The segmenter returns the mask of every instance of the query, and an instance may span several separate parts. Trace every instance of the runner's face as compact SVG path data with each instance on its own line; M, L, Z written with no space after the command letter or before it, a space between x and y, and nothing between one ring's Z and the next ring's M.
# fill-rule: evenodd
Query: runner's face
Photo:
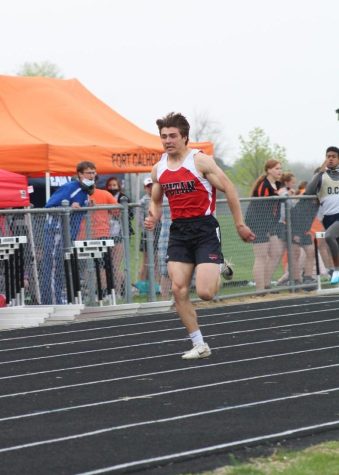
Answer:
M335 169L339 164L339 158L337 153L333 152L329 152L326 154L326 158L327 162L326 164L328 168Z
M170 155L174 155L183 151L186 147L185 143L187 138L181 136L179 129L175 127L165 127L161 129L160 136L164 150Z

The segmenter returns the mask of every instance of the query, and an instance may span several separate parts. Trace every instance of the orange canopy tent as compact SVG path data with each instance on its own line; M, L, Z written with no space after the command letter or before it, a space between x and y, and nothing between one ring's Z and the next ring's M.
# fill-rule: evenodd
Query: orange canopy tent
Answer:
M52 175L73 175L78 161L87 160L95 162L99 174L126 173L138 173L149 172L154 164L158 161L162 153L162 146L158 136L145 132L107 106L90 92L77 79L67 80L38 77L22 77L0 76L0 166L9 171L21 173L33 177L48 173ZM195 144L191 142L190 147L196 147L208 154L213 154L213 145L209 142Z

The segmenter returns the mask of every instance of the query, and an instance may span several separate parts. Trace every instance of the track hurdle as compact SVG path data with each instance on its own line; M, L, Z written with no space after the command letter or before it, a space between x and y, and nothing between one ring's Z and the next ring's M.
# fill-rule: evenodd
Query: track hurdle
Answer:
M65 272L67 292L68 303L72 303L74 297L77 304L82 304L82 299L81 284L79 272L79 260L86 259L93 259L95 268L97 288L97 293L99 305L103 306L103 292L100 271L100 259L104 259L104 266L106 278L107 288L112 305L116 305L116 296L113 273L111 249L114 247L114 239L99 239L97 240L73 241L73 245L65 254Z
M24 285L24 250L23 245L27 243L27 236L5 236L0 238L0 260L3 264L4 269L5 291L7 305L19 305L23 306L25 302Z

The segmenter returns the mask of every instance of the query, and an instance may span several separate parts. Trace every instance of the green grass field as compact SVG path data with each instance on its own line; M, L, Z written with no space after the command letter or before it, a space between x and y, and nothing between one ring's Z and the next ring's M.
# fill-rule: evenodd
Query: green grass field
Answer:
M230 457L230 465L211 471L205 472L201 472L200 475L339 475L339 441L332 441L310 447L301 451L294 451L282 449L277 450L269 457L263 457L252 459L245 463L238 462L234 457Z

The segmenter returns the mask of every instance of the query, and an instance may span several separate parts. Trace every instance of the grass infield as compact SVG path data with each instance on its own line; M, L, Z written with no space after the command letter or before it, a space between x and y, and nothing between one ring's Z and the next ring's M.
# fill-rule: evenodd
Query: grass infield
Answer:
M230 457L230 465L212 471L202 472L199 475L339 475L339 441L331 441L309 447L301 451L296 451L280 448L275 451L271 456L252 459L246 462L240 462L234 457Z

